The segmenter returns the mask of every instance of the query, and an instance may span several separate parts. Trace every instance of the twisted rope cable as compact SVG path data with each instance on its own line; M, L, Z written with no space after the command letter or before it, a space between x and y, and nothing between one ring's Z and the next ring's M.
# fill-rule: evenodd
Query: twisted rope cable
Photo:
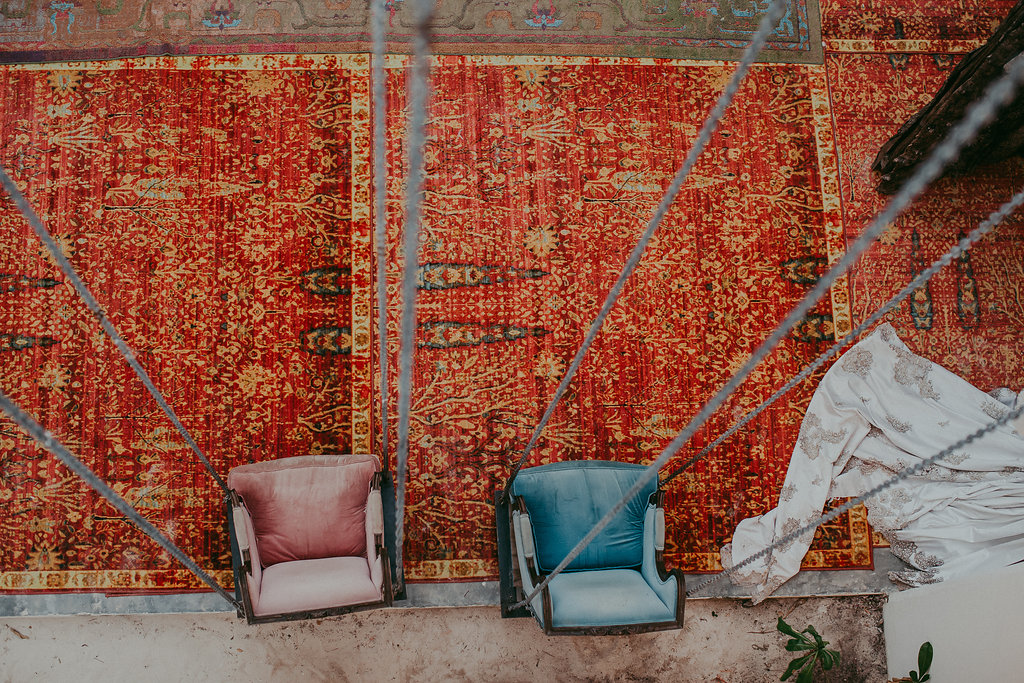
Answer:
M386 35L385 18L385 0L371 0L372 39L373 43L372 65L373 133L375 212L374 237L377 263L378 355L380 370L380 406L382 430L381 437L381 460L387 468L389 443L388 405L387 301L386 278L387 240L386 221L386 81L384 64Z
M397 411L399 417L397 451L395 536L398 591L402 589L403 575L404 513L408 455L413 361L415 348L416 308L419 236L421 213L421 190L425 174L424 153L429 94L429 43L428 26L432 11L433 0L419 0L415 3L416 23L414 38L414 57L408 84L410 107L408 142L409 176L406 191L406 218L404 228L404 261L402 275L402 307L398 388L399 394Z

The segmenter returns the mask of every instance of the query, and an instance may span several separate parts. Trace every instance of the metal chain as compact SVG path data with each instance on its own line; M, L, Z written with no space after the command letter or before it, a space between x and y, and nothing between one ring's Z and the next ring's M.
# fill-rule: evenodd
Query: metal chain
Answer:
M988 87L980 99L971 104L962 120L953 127L944 139L915 170L887 205L864 230L860 237L850 245L842 258L833 265L756 350L744 364L677 435L623 496L553 570L534 589L524 600L516 604L514 608L525 606L582 552L585 548L639 492L739 386L749 374L811 309L839 276L845 273L886 227L926 188L993 117L1000 107L1011 100L1024 76L1024 60L1018 63L1010 62L1002 76Z
M414 5L416 24L413 40L414 54L408 85L410 108L408 143L409 176L406 189L406 218L404 228L404 261L402 275L402 306L398 392L398 426L395 525L395 546L398 590L402 590L403 574L404 514L408 455L413 361L415 350L416 306L419 238L421 213L421 191L425 174L424 151L426 139L427 107L430 93L429 76L430 63L428 26L433 6L433 0L418 0Z
M963 254L977 241L1015 211L1024 201L1024 188L993 212L975 229L963 238L941 257L935 261L885 304L842 339L837 342L768 398L689 460L674 470L660 482L663 487L705 457L713 450L802 381L816 371L843 348L863 333L944 267Z
M773 0L750 43L747 47L729 82L705 120L694 143L687 154L686 158L667 189L641 237L628 258L623 269L606 298L598 315L590 327L582 343L527 444L519 460L513 468L505 486L502 502L507 501L514 481L552 416L554 411L582 363L584 357L621 294L628 279L636 269L652 237L666 215L696 162L710 141L711 137L761 50L774 31L783 14L785 3L781 0Z
M4 169L0 166L0 184L43 243L60 269L93 314L119 351L142 382L158 405L167 416L189 446L224 492L228 492L228 486L210 463L136 358L134 353L110 322L101 306L82 280L27 200Z
M812 531L822 524L828 522L903 480L920 472L927 467L934 464L977 439L1016 418L1024 413L1024 402L993 422L963 438L939 452L902 471L871 489L866 493L850 500L797 530L783 536L770 545L731 567L699 583L687 592L687 597L691 597L708 586L729 576L758 559L766 556L779 547L787 544Z
M0 408L41 446L54 455L69 469L83 480L129 520L145 533L189 570L237 609L241 609L241 605L178 547L80 460L72 454L47 430L21 409L4 393L0 390Z

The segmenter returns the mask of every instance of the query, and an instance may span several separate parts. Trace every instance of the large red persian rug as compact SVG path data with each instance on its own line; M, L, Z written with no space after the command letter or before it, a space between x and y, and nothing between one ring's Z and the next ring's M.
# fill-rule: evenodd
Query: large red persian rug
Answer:
M6 67L0 70L0 162L11 171L219 471L248 461L316 452L380 449L371 229L369 68L365 57L157 58L90 64ZM436 62L428 144L405 552L410 581L481 579L497 574L492 493L501 486L623 263L731 72L731 64L602 58L443 57ZM649 463L735 370L886 200L875 192L868 167L878 145L938 87L955 56L835 51L823 65L761 65L754 69L666 220L537 448L530 464L580 457ZM6 202L0 214L0 385L203 565L228 582L221 495L67 286L21 218ZM0 590L182 590L198 583L10 424L0 419ZM945 180L894 226L678 456L674 465L693 455L893 293L1024 181L1024 169L1011 163L963 181ZM889 319L912 348L985 388L1022 386L1022 232L1017 219L999 228ZM812 377L669 487L670 565L710 572L738 520L774 507L803 413L815 385ZM389 64L389 361L396 363L405 130L403 64ZM861 510L820 529L806 567L869 568L872 535Z

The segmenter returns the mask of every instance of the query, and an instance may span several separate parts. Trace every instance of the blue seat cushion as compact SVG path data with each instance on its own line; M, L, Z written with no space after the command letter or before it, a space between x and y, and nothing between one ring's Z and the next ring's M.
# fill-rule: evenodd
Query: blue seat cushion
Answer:
M512 493L523 498L534 529L537 562L541 572L550 572L636 482L645 469L642 465L604 461L571 461L523 469L513 484ZM650 496L658 487L654 477L569 566L569 570L605 569L636 567L642 564L644 519Z
M628 569L612 569L581 572L562 573L554 577L548 586L552 603L552 621L554 627L572 627L577 628L670 622L675 620L675 602L667 606L650 587L638 571Z

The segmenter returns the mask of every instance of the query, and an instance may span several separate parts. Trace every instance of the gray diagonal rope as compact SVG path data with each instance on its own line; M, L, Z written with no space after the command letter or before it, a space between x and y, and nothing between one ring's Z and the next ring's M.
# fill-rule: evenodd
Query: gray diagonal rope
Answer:
M693 145L688 152L686 158L667 189L640 239L632 251L596 317L527 444L519 460L512 470L505 486L502 501L507 501L513 483L579 368L585 356L619 297L628 279L637 267L651 239L670 208L697 160L709 143L712 135L736 94L743 80L783 15L785 3L781 0L773 0L750 43L747 47L729 82L705 120Z
M380 371L381 461L388 468L389 431L388 426L388 381L386 263L387 251L386 206L386 118L385 45L386 37L385 0L371 0L371 12L373 51L372 56L373 137L373 158L375 206L374 238L377 263L378 351L378 360Z
M828 522L903 480L920 472L927 467L936 463L954 452L1024 413L1024 402L999 418L944 449L938 453L923 460L912 466L905 469L858 497L852 499L823 515L818 519L778 539L770 545L731 567L699 583L687 592L688 598L710 585L730 575L760 558L766 556L779 547L787 544L812 531L822 524Z
M397 580L400 591L403 573L404 513L408 455L413 361L415 348L416 306L419 236L421 215L421 191L425 174L424 153L426 137L427 107L430 93L429 76L430 61L428 35L428 26L432 10L433 0L417 0L414 6L416 21L413 62L408 81L410 115L407 141L409 170L405 201L406 213L404 228L404 259L402 275L402 306L398 392L398 429L396 481L395 533Z
M833 345L767 399L745 415L735 424L697 454L677 468L661 481L661 486L665 486L708 454L798 384L808 377L853 340L873 325L940 270L962 255L978 240L1015 211L1024 201L1024 188L992 213L976 228L963 238L941 257L919 274L904 288L842 339Z
M189 446L224 492L228 491L227 485L210 463L136 358L133 352L108 319L103 309L74 269L25 197L4 169L0 167L0 183L36 234L46 247L60 269L101 325L114 344Z
M987 88L981 98L970 105L963 119L954 126L943 140L916 169L886 206L864 230L858 239L850 245L842 258L833 265L756 350L744 364L673 439L624 495L552 571L538 584L528 597L512 608L525 606L592 541L657 473L660 468L673 456L738 387L752 371L811 309L839 276L845 273L878 236L943 170L974 137L980 129L990 122L999 108L1011 100L1020 81L1024 79L1024 61L1008 63L1004 74Z
M4 393L0 390L0 410L6 413L41 446L54 455L69 469L109 502L130 521L150 537L173 557L236 608L241 609L239 603L177 546L100 478L87 466L67 450L65 446L28 414L23 411Z

